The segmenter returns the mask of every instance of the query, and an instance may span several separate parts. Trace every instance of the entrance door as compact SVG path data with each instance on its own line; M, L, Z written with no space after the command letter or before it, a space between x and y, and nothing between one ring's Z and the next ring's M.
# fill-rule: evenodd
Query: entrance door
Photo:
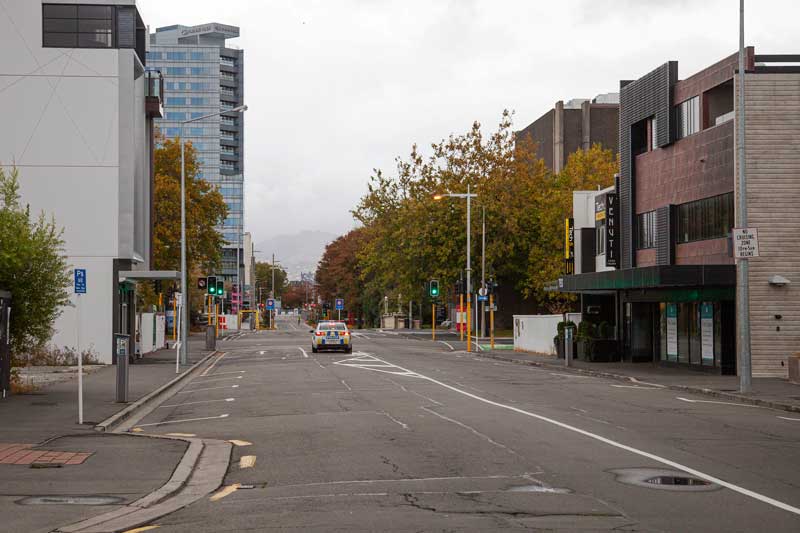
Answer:
M656 353L655 344L657 337L654 333L654 328L658 326L655 318L658 312L657 304L645 302L626 302L624 314L624 335L625 359L634 362L652 362Z

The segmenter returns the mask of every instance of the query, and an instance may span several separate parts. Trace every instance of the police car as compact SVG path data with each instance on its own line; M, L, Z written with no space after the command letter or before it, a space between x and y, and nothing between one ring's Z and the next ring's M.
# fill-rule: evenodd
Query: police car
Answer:
M309 330L312 334L312 352L317 353L323 350L342 350L347 353L352 353L352 344L350 332L344 322L334 321L320 321L315 330Z

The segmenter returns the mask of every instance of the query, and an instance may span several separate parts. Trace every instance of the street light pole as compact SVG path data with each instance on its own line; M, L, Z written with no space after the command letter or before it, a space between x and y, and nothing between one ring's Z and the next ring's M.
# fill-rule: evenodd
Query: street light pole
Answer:
M184 133L185 125L189 123L198 121L228 113L239 112L243 112L248 109L247 105L242 105L227 111L223 111L210 114L183 121L180 124L181 162L181 296L182 304L181 340L179 362L184 365L188 364L188 321L190 316L188 302L187 264L186 243L186 213L185 160L185 146Z
M482 209L482 256L481 263L482 263L481 270L481 289L485 289L486 285L485 280L485 258L486 236L485 211L485 206ZM480 337L485 337L485 303L482 299L481 304L480 327Z
M737 301L738 357L740 392L747 393L751 392L752 378L749 300L749 262L747 258L738 258L737 263L737 286L736 295ZM739 85L738 104L739 112L737 117L738 159L738 190L739 194L738 219L738 227L744 228L748 226L745 143L745 55L744 32L744 0L740 0L739 57Z

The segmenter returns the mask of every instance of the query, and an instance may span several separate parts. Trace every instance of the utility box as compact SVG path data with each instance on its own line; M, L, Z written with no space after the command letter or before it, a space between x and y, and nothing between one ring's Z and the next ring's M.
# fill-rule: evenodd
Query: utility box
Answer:
M214 325L207 325L205 335L205 347L207 351L216 351L216 334Z
M114 335L115 341L115 352L117 369L116 392L116 402L121 403L128 403L128 378L130 350L130 335L117 333Z

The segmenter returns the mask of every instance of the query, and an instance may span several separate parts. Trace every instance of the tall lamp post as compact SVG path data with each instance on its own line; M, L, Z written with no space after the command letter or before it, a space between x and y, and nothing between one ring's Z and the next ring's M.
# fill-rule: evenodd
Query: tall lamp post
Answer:
M271 296L274 300L275 296L275 266L276 262L275 258L275 254L273 252L272 256L271 271ZM277 310L273 309L270 313L272 329L275 329L275 323L274 325L275 318L277 314Z
M188 364L188 296L186 250L186 217L185 212L186 208L185 179L185 151L184 128L186 124L199 121L221 115L235 112L242 113L248 109L247 105L242 105L227 111L222 111L198 117L180 122L181 174L181 297L182 313L180 359L181 364Z
M471 231L471 198L477 198L478 194L470 193L470 187L468 183L466 193L453 193L437 194L433 196L434 200L440 200L445 197L460 198L465 198L467 202L466 231L466 292L468 296L467 300L467 352L471 351L471 299L468 295L471 295Z

